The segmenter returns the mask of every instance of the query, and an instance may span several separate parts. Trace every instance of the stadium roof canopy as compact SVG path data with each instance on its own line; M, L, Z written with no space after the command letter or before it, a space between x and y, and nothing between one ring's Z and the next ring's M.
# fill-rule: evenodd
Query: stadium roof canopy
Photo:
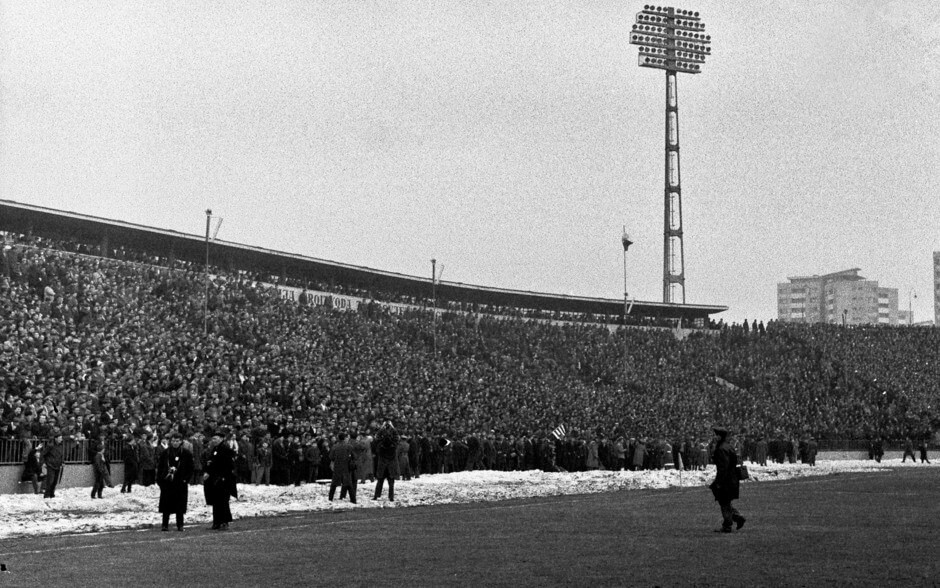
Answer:
M103 251L124 247L201 265L205 263L206 248L205 237L14 202L0 199L0 230L55 239L73 240L102 247ZM326 283L367 290L425 298L431 298L432 282L429 277L418 277L235 243L216 239L211 244L213 264L231 270L244 270L314 283ZM438 280L437 293L441 299L474 304L617 316L623 313L623 299L597 298L506 289ZM727 306L676 304L642 301L635 301L631 314L645 317L680 318L685 322L707 319L709 315L727 310Z

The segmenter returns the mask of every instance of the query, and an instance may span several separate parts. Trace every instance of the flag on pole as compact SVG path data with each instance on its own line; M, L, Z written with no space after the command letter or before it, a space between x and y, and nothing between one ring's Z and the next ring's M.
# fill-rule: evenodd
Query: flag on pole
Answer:
M214 231L212 236L212 240L215 241L221 225L223 220L225 220L221 217L217 217L218 220Z
M565 436L566 432L565 425L561 424L553 430L552 434L555 438L560 440Z

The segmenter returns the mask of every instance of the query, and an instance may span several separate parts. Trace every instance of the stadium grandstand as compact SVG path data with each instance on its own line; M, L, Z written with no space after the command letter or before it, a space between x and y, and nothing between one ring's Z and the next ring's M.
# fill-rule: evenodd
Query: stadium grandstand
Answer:
M723 422L741 434L742 443L767 442L792 454L807 441L862 444L932 439L940 426L938 377L940 329L787 324L715 325L707 319L724 307L638 303L626 318L622 301L543 294L444 282L437 284L438 300L430 300L431 280L216 241L212 243L212 264L205 268L206 242L194 236L0 201L0 229L4 243L0 272L0 462L21 465L32 447L61 432L71 461L84 461L91 446L106 443L111 460L118 460L132 436L153 448L171 431L180 431L198 450L207 434L232 429L248 453L267 440L278 447L273 473L280 482L302 476L328 477L326 449L338 431L353 430L367 437L382 422L391 419L409 440L408 458L417 471L432 472L469 468L586 467L592 442L607 466L659 467L668 461L693 466L713 422ZM702 327L676 333L677 320ZM304 463L313 445L321 461Z
M212 265L227 272L249 273L271 283L309 289L321 288L331 293L348 293L371 299L428 304L433 292L441 303L477 308L515 309L543 317L575 316L613 324L630 323L669 326L706 327L710 316L728 309L723 306L661 303L635 300L625 320L623 300L594 298L513 290L443 281L432 284L431 279L405 275L212 239L211 245ZM160 264L187 263L195 267L205 263L207 243L202 237L28 205L0 199L0 230L83 244L83 250L107 257L120 257L132 252Z

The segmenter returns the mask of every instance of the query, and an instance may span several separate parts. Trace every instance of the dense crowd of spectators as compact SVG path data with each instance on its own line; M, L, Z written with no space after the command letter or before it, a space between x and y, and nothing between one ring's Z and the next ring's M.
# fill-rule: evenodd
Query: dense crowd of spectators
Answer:
M207 296L201 267L160 267L161 260L123 251L116 259L95 256L92 249L53 247L34 241L9 243L0 262L0 438L45 440L58 430L68 440L120 441L132 434L153 445L174 429L190 437L230 427L252 440L253 449L293 436L302 454L313 444L321 454L335 432L352 430L364 435L388 418L408 436L457 453L450 467L476 467L470 448L463 459L463 445L542 445L562 422L581 455L590 456L592 442L609 467L622 450L625 466L636 460L636 447L645 446L640 465L658 454L676 456L682 446L692 461L716 421L754 438L926 438L938 430L940 329L781 324L698 332L680 340L670 330L619 328L589 323L557 323L528 316L494 316L451 309L435 316L419 306L402 311L373 301L351 312L287 301L257 275L214 273ZM560 445L552 449L566 469L585 467ZM498 450L485 460L489 467L509 463L508 453ZM428 471L445 467L442 448L440 462L427 465ZM532 456L532 464L544 463L545 456Z

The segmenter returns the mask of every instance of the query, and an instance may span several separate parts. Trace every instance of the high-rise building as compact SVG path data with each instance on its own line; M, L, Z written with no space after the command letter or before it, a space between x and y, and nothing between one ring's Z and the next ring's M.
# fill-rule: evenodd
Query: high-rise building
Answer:
M877 281L866 279L859 275L860 269L854 268L823 275L788 277L789 282L777 284L778 304L778 320L785 322L860 324L886 324L895 325L899 324L898 307L898 290L894 288L881 288Z

